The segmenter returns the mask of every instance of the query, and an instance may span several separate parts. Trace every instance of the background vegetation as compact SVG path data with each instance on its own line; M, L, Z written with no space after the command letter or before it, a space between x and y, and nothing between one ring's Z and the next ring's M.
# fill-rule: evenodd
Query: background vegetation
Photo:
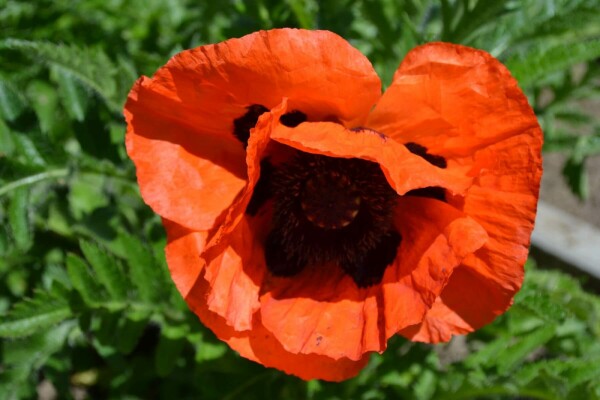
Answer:
M385 355L377 355L359 377L341 384L305 382L240 358L203 328L178 295L166 271L163 252L165 238L159 219L141 202L132 164L125 155L122 106L133 81L141 74L150 75L178 51L264 29L283 26L327 29L341 34L368 56L386 84L406 52L417 44L440 39L485 49L506 63L526 91L546 134L545 150L567 153L564 175L576 196L587 196L585 159L600 152L600 122L582 110L580 101L600 95L600 29L598 0L441 0L311 0L203 1L181 0L0 0L0 339L0 399L34 398L58 392L59 398L346 399L456 399L477 398L600 399L600 298L581 289L577 280L562 273L536 269L531 261L524 288L510 311L489 326L449 345L431 346L394 339Z

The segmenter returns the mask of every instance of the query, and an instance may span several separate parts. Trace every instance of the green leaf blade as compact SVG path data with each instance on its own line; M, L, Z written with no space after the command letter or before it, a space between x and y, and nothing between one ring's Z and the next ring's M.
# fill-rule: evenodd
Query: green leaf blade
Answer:
M514 56L506 61L506 65L521 86L525 87L534 85L552 73L566 69L578 63L590 61L600 57L600 38L591 40L574 43L561 43L548 48L535 48L524 55Z
M36 291L31 299L27 299L17 304L8 315L0 324L0 337L9 338L25 337L37 332L41 332L45 328L52 326L72 316L72 313L68 303L68 299L59 297L44 291Z
M98 280L107 291L112 298L117 301L125 301L127 297L127 280L122 269L114 259L96 245L90 242L85 241L81 241L80 244L81 249L86 258L92 266Z
M127 250L127 257L130 275L133 284L136 288L140 299L146 302L153 303L158 301L166 295L164 292L164 279L160 266L156 261L150 249L146 247L135 237L122 235L121 239L124 246Z
M99 305L99 298L103 297L103 293L102 289L94 279L89 270L85 261L79 257L73 254L68 254L66 262L68 275L73 286L81 296L86 304L91 307L95 307Z
M9 82L0 79L0 116L9 121L14 121L19 117L26 107L26 101L22 95L14 85Z
M17 249L24 251L28 249L32 244L32 236L29 219L29 189L22 187L15 190L8 209L8 217L12 235L14 241Z

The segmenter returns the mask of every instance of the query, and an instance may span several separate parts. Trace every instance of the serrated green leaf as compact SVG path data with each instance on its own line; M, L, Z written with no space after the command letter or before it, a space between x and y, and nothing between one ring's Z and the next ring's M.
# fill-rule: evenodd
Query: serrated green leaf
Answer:
M515 298L515 306L526 309L541 319L552 322L558 322L565 318L564 306L553 301L549 294L541 290L538 286L526 283L522 289Z
M30 83L27 89L27 95L32 106L38 118L40 129L47 134L51 134L56 130L57 121L59 117L57 112L58 106L58 96L55 89L43 80L37 80Z
M61 68L51 68L51 76L58 85L60 99L64 107L71 118L78 121L83 121L90 101L90 94L78 79L73 75Z
M85 215L92 213L96 209L105 206L109 204L109 200L107 196L104 192L105 176L100 174L92 174L80 173L73 176L73 178L70 182L68 198L71 211L75 218L80 219Z
M18 118L26 107L26 100L16 87L9 82L0 79L0 117L1 117L9 121L13 121Z
M442 40L465 44L469 42L469 39L475 35L479 29L492 21L494 21L506 12L510 11L507 6L508 0L496 0L492 2L486 1L476 1L474 7L469 8L469 2L462 2L462 17L456 21L452 30L446 30L445 35ZM449 10L444 10L442 14L448 14ZM455 2L456 5L461 4L460 2ZM449 20L446 15L444 20Z
M15 146L15 152L18 156L20 160L24 164L28 166L35 167L45 167L47 163L41 154L36 145L33 139L32 135L28 135L19 133L13 135L13 138Z
M24 251L30 247L32 243L32 234L30 228L29 215L29 192L28 188L21 187L14 190L13 195L8 210L8 217L13 239L17 249Z
M0 351L3 367L2 373L0 375L0 399L10 399L23 398L17 395L17 393L24 393L20 389L27 387L35 386L36 379L31 378L35 371L43 366L51 356L60 350L63 346L68 335L72 330L75 325L74 321L66 321L51 329L43 330L31 336L24 338L4 340L0 342ZM33 395L26 397L33 397Z
M9 339L2 342L3 352L3 362L10 366L22 365L26 365L30 368L40 367L47 357L59 349L63 344L68 334L74 326L74 321L66 321L63 323L59 324L51 329L39 331L35 334L25 338Z
M501 374L506 374L525 358L535 350L550 340L556 332L556 325L552 324L549 324L536 329L532 332L518 337L516 343L508 347L500 354L498 356L495 362L498 367L498 372Z
M9 272L5 278L6 285L11 293L16 297L23 297L28 287L27 277L27 272L23 270L18 269Z
M73 254L68 254L66 262L68 275L72 285L81 296L86 304L91 307L96 307L100 305L100 301L104 296L103 290L97 282L93 278L85 261L79 257Z
M594 156L600 154L600 133L591 135L581 136L580 135L573 150L572 157L577 161L584 161L587 157Z
M94 344L100 352L106 352L101 355L106 357L116 352L116 348L115 344L118 339L116 332L122 317L121 313L108 311L97 314L92 328L92 332L96 341Z
M525 386L544 373L550 375L558 375L567 370L572 362L572 360L540 360L525 365L521 368L515 370L512 376L517 384L521 386Z
M32 298L24 300L17 304L3 320L0 324L0 337L11 338L24 337L60 322L72 316L72 313L68 303L68 299L62 297L58 297L46 291L37 290Z
M81 240L80 245L81 249L87 260L92 266L98 280L106 289L111 298L117 301L124 301L127 296L127 287L128 285L126 277L122 269L115 259L107 254L106 252L93 243Z
M530 40L551 36L568 35L571 40L578 38L581 40L591 37L600 33L600 25L598 21L597 9L587 4L582 4L570 10L559 12L549 18L542 18L526 25L524 31L518 35L515 41ZM572 28L577 26L577 30Z
M31 57L37 61L41 61L74 77L82 84L97 93L113 111L119 111L121 107L116 97L116 85L115 80L116 68L105 53L98 49L84 48L73 46L59 45L47 42L39 42L16 39L10 39L0 40L0 49L7 49L20 51L25 55Z
M592 117L585 113L579 111L569 110L562 110L564 111L559 111L554 114L557 119L567 122L574 125L584 125L589 123L592 121Z
M524 55L519 55L512 57L506 61L506 65L521 86L525 87L538 84L544 78L554 72L564 70L575 64L593 60L600 57L600 39L584 41L573 43L561 43L548 48L542 47L536 47Z
M576 362L568 364L568 368L564 374L565 377L568 382L570 387L574 387L586 382L600 382L600 359L594 359L592 360L579 360Z
M431 370L426 369L419 374L416 380L413 385L413 389L415 394L415 398L421 400L428 400L432 398L435 392L437 378L435 373Z
M140 299L151 303L164 298L164 281L160 266L157 262L150 248L144 246L136 237L129 235L121 235L121 239L124 247L127 251L127 257L130 275L133 284L137 289Z

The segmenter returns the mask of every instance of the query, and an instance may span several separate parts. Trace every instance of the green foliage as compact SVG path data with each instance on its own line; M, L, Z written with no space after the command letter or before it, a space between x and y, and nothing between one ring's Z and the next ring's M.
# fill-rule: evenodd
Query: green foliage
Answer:
M93 90L118 112L120 107L117 103L113 103L116 93L116 85L114 77L117 70L106 54L100 50L92 48L81 48L45 42L21 40L17 39L7 39L0 42L0 50L11 50L18 51L31 58L34 62L43 63L49 66L54 72L54 80L59 84L60 92L66 99L66 108L71 111L76 119L83 120L85 110L80 103L88 101L88 97L76 83L80 83L85 88Z
M374 355L368 367L356 378L340 384L305 382L240 358L203 328L175 290L164 262L164 234L159 219L140 200L133 167L124 151L124 122L120 111L130 88L140 74L150 75L176 51L274 27L289 26L332 30L344 37L368 56L386 86L404 55L416 45L439 39L486 49L506 63L528 95L545 131L545 150L566 154L564 175L577 197L588 196L586 160L600 153L600 126L596 115L600 76L600 31L597 0L509 1L460 0L280 0L201 2L189 0L38 1L0 0L0 307L0 399L35 398L39 382L51 383L62 398L69 398L75 388L90 398L237 398L384 399L388 398L449 399L483 398L600 399L600 303L597 296L585 292L575 280L561 273L531 269L511 311L480 331L447 345L431 346L394 339L385 355Z
M9 338L26 336L42 330L59 322L71 316L71 312L68 303L68 298L64 298L64 291L60 290L53 291L55 292L36 291L32 298L19 302L3 320L0 324L0 337L5 337Z

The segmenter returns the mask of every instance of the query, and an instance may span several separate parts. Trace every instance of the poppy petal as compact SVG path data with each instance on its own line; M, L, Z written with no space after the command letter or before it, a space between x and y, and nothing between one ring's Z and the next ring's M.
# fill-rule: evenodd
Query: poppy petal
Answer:
M466 175L467 169L456 168L451 171L437 167L411 152L403 145L382 136L377 132L367 129L346 129L340 124L329 122L305 122L292 129L283 125L277 125L271 134L271 139L305 152L320 154L333 157L352 158L359 158L379 163L391 186L401 195L411 190L434 186L444 187L454 194L463 194L472 183L472 179Z
M244 37L181 52L175 56L151 78L141 77L130 92L124 112L128 123L127 149L137 168L138 180L144 200L160 215L187 227L202 230L210 229L221 213L231 202L244 184L243 151L233 134L234 121L244 115L249 107L255 105L271 108L280 103L283 97L290 98L291 106L316 119L325 119L333 116L350 124L365 122L368 111L380 96L380 82L368 59L333 32L281 29L254 33Z
M381 95L381 83L369 60L340 36L328 31L315 31L285 28L256 32L239 38L183 51L177 54L150 79L151 83L146 85L153 95L152 101L146 104L148 110L172 120L186 121L189 125L197 128L200 133L212 133L232 137L233 121L246 113L249 106L260 104L268 109L275 107L285 97L289 98L291 108L302 112L317 121L332 116L349 124L364 122L369 111Z
M270 216L249 217L245 212L260 176L260 162L270 142L269 136L274 124L278 124L279 119L287 109L287 101L285 98L280 105L260 117L249 138L246 156L248 182L245 188L228 209L222 223L201 251L200 256L207 264L204 277L210 282L210 289L206 300L209 310L223 317L228 325L232 326L235 330L247 330L252 328L253 313L259 308L259 291L266 270L263 247L264 237L259 232L265 232Z
M182 247L177 247L178 252L177 259L178 263L168 263L170 274L178 290L185 300L199 278L203 268L199 258L200 251L204 248L208 234L205 232L192 231L176 223L163 218L162 223L168 235L168 239L172 242L185 243L186 247L184 252ZM185 237L185 241L178 240Z
M251 331L237 331L227 324L223 318L208 309L205 299L210 289L208 281L202 277L196 280L186 296L186 300L191 309L198 315L204 325L208 327L222 340L244 357L260 363L268 367L273 367L307 380L314 379L322 379L332 381L341 381L356 375L368 363L368 355L357 361L346 359L334 360L326 356L294 354L285 351L279 342L261 324L259 314L255 314ZM168 237L166 252L167 262L174 276L185 276L187 269L202 273L204 264L197 255L198 238L196 233L189 231L182 227L167 221L166 225Z
M213 251L203 252L201 257L206 263L204 278L209 282L208 296L205 300L209 310L223 317L227 324L239 331L252 329L253 314L260 308L259 292L266 270L263 248L256 233L257 228L250 225L256 225L256 219L243 218L229 235L224 249L215 252Z
M540 141L536 136L523 134L509 139L476 153L474 164L481 165L481 174L478 183L469 189L462 205L463 210L484 227L490 237L486 245L464 260L460 268L456 269L436 304L440 309L433 308L421 326L400 333L413 340L430 342L447 341L454 334L463 334L480 328L508 309L516 292L520 289L524 274L523 266L526 260L535 217L539 180L541 176ZM497 156L507 154L505 158Z
M397 219L397 225L403 238L396 260L386 271L381 285L363 289L358 288L352 279L335 266L327 265L306 269L291 279L273 277L270 283L264 284L260 310L263 324L281 343L286 350L293 353L326 355L334 359L345 358L358 361L368 351L383 351L386 346L386 341L400 329L420 322L446 284L453 269L469 254L481 247L487 239L487 234L475 221L445 203L430 199L406 197L399 200Z
M500 62L484 51L448 43L431 43L415 48L408 53L395 74L393 82L384 94L369 117L368 125L403 143L413 142L426 147L431 153L451 159L468 156L480 149L526 131L539 128L537 121L526 99L507 69Z
M125 112L125 116L128 124L126 140L127 152L136 165L137 178L144 201L158 214L165 218L197 230L207 230L211 228L224 209L235 197L245 184L244 151L234 139L228 140L212 135L199 135L197 130L180 121L169 120L152 112L145 104L150 100L144 100L145 86L149 79L141 78L131 90Z
M438 297L432 307L427 313L425 318L422 323L407 327L400 331L399 334L413 341L436 343L449 341L453 335L470 333L472 329L470 325L444 303L441 297Z
M281 103L270 111L263 114L258 120L255 127L251 130L246 151L247 182L240 194L230 205L221 224L207 245L207 251L214 246L227 242L227 236L237 225L243 217L254 192L255 187L259 180L261 173L261 160L266 157L266 153L271 143L270 135L272 131L279 123L281 116L285 114L288 110L286 97ZM214 252L219 250L211 250Z
M401 333L414 340L433 342L449 340L452 334L466 333L487 324L508 308L523 279L523 265L526 259L536 209L541 173L541 155L542 133L535 116L524 95L506 68L486 52L457 45L442 43L431 43L411 50L395 74L393 82L370 115L369 125L400 141L417 143L431 154L444 157L450 170L459 166L470 166L469 175L474 177L473 184L462 197L450 198L448 202L478 222L486 231L490 237L485 246L464 260L451 276L448 284L422 323Z
M385 312L387 325L386 329L388 337L402 329L413 324L414 318L406 318L412 312L422 320L428 310L445 289L455 270L466 259L483 247L489 240L488 235L480 224L455 208L443 202L432 199L415 197L402 197L399 202L396 215L396 225L403 238L395 263L386 272L382 286L386 293ZM416 293L416 301L407 303L402 297L396 296L395 291L403 290L403 286L412 288ZM411 309L414 305L418 306L418 311ZM425 312L421 313L424 304Z

